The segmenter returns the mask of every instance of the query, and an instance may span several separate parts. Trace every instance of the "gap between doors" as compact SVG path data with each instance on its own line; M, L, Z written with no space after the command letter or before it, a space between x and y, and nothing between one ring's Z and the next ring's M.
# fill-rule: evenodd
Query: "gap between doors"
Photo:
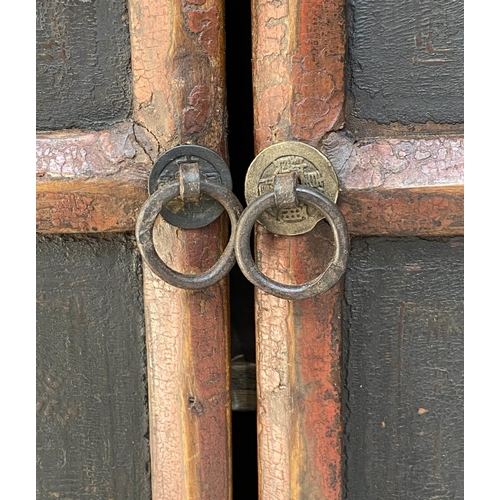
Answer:
M254 157L253 116L251 14L251 1L227 0L225 7L226 58L226 74L228 121L228 148L229 162L233 183L233 191L244 207L244 182L247 169ZM233 367L237 364L248 377L254 377L256 372L251 368L255 362L255 339L254 294L253 285L244 278L238 266L234 266L230 274L231 344L231 355ZM232 411L233 466L233 498L240 500L256 500L258 496L257 467L257 437L256 410ZM233 387L237 371L233 368Z

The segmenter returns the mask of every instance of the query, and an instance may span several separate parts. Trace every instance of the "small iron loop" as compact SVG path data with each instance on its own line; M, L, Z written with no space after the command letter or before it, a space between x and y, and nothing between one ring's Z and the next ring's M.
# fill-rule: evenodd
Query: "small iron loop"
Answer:
M319 210L332 228L334 239L334 254L326 269L316 278L303 284L283 284L269 278L260 271L253 260L250 247L250 238L255 223L262 213L272 207L275 202L275 192L268 192L254 200L242 213L236 231L236 240L235 253L238 264L246 278L256 286L268 293L284 299L295 300L309 298L329 290L339 281L346 269L349 246L349 239L347 227L344 217L336 205L320 192L312 188L299 185L296 188L296 194L299 201L311 205Z
M156 220L164 205L181 194L181 181L176 180L166 184L151 195L140 210L136 225L136 238L141 256L153 272L164 281L175 287L192 290L199 290L211 286L226 276L235 264L235 257L234 252L236 227L241 213L243 209L239 201L233 193L224 186L202 180L199 181L200 193L205 193L220 203L228 213L233 229L227 246L217 262L208 270L198 274L184 274L170 268L159 256L154 246L153 237L153 230ZM190 185L192 180L184 181L184 194L193 192Z
M199 162L185 162L179 164L180 197L183 203L190 202L199 202L201 194L200 185L200 177Z
M296 193L297 179L297 172L290 172L288 173L277 174L274 179L274 191L275 203L278 210L282 209L291 208L298 206L298 202Z

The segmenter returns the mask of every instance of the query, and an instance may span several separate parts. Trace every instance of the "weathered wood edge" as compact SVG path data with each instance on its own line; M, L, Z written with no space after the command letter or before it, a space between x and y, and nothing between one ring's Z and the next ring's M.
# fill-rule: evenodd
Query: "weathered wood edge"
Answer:
M170 286L157 277L144 265L144 292L148 373L152 494L154 500L186 499L227 500L232 499L229 298L227 278L202 291L187 291ZM134 121L142 126L157 141L162 152L174 146L191 143L207 147L226 157L226 121L224 59L224 10L222 0L129 0ZM222 252L227 240L227 222L222 217L205 228L183 231L157 219L154 236L156 250L168 265L181 272L200 272L212 266Z
M321 149L335 166L341 186L339 205L347 220L351 235L381 235L398 236L415 235L438 236L458 236L464 233L464 137L454 137L379 139L356 143L340 133L333 133L321 142ZM45 233L125 232L134 230L137 213L147 197L147 176L159 147L154 137L138 124L126 122L108 130L96 132L82 131L63 131L37 135L37 176L36 185L37 207L37 232Z
M342 428L340 416L340 348L341 305L338 288L308 300L286 301L256 289L256 336L259 499L265 500L318 498L340 500L342 488L341 458L342 452ZM282 141L295 140L317 146L326 133L340 129L343 124L345 46L346 39L345 6L344 0L295 0L288 2L268 2L264 0L252 0L254 114L255 151L259 152L268 146ZM255 252L257 263L266 275L279 282L305 282L325 268L324 256L330 254L331 237L325 230L325 224L321 223L306 235L290 238L278 238L257 224L255 235ZM320 351L321 362L316 361ZM307 262L306 269L300 262Z

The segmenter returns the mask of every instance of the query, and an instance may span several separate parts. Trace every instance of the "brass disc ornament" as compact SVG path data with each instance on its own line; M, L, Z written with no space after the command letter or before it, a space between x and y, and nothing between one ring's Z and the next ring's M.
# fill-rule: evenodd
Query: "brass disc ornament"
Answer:
M338 196L338 180L335 172L328 158L315 148L304 143L293 141L275 144L265 149L256 156L248 170L245 182L245 197L248 205L258 198L274 189L274 177L278 174L296 172L299 184L317 190L335 203ZM305 203L299 203L297 207L279 209L275 207L268 209L259 217L258 222L271 232L276 234L289 236L303 234L313 229L324 216L318 209Z

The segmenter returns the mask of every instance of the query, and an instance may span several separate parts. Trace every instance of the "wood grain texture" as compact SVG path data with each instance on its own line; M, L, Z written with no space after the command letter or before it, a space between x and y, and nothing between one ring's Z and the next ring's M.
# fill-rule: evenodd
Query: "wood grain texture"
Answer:
M337 0L326 2L319 0L296 0L285 2L270 2L266 0L253 0L252 4L254 111L255 140L257 152L276 142L294 139L314 144L328 131L341 127L343 120L345 39L344 2Z
M91 0L87 1L63 0L41 0L36 2L36 118L37 128L46 130L77 127L90 128L101 128L128 118L131 112L130 50L128 26L127 4L125 0Z
M464 233L464 138L458 136L444 137L375 139L354 142L347 134L331 133L325 136L319 145L336 169L340 185L339 205L347 221L350 233L354 235L378 235L401 236L417 234L432 236L456 236ZM37 135L37 231L44 233L68 233L120 231L133 231L137 214L147 195L147 172L152 162L151 158L158 154L158 145L153 136L137 124L125 122L109 129L97 132L87 131L63 131Z
M147 342L153 499L187 498L214 499L231 497L230 427L229 330L227 288L226 280L199 292L179 290L160 281L146 266L144 284ZM224 232L220 220L196 232L197 239L191 236L183 241L170 226L158 223L155 246L169 265L185 272L198 272L211 266L222 250ZM162 248L161 241L172 243L168 253Z
M245 361L242 354L235 359L233 357L231 364L231 381L232 411L256 411L256 367L255 363Z
M152 132L164 150L183 143L193 143L211 148L226 156L226 136L222 131L226 127L224 51L224 10L220 0L184 0L180 2L151 0L134 0L129 2L131 31L133 98L134 120Z
M144 181L137 182L123 180L101 179L82 180L78 179L37 183L36 204L36 228L39 233L58 233L126 232L134 230L137 215L148 194Z
M464 76L464 2L448 0L439 2L428 0L413 1L407 0L395 3L389 0L348 0L347 5L349 50L348 81L350 112L355 118L386 124L397 122L407 125L411 123L463 123Z
M136 216L142 204L147 197L147 180L148 172L152 165L152 159L158 154L158 146L150 135L138 125L131 122L123 122L106 130L98 131L66 130L37 134L36 143L36 208L36 226L38 232L51 233L74 233L120 231L130 231L134 229Z
M415 238L390 239L384 238L354 239L345 283L346 311L345 373L345 473L346 499L455 498L464 499L463 466L463 376L463 288L464 284L463 237L444 241L428 241Z
M413 235L428 236L459 236L464 234L464 186L446 186L423 188L408 188L402 189L346 191L339 198L338 206L345 215L348 222L348 228L351 235L372 235L405 236Z
M203 499L224 500L232 497L230 428L231 424L228 293L227 280L199 292L184 291L170 286L160 280L146 267L144 274L145 309L147 340L153 500ZM130 13L134 119L156 139L162 151L182 143L194 143L213 149L224 157L226 152L226 113L225 109L223 4L221 0L133 0L129 3ZM210 267L222 252L227 237L226 218L222 217L203 229L184 231L173 227L161 220L157 221L154 238L157 251L170 266L182 272L195 273Z
M347 221L350 235L382 235L401 236L417 234L423 236L452 236L463 235L464 229L464 137L390 138L379 138L355 142L348 134L332 133L326 136L321 144L321 148L333 164L339 179L340 191L338 203Z
M50 500L56 498L150 500L145 342L140 258L133 238L124 235L76 236L38 235L36 248L37 318L36 336L37 444L37 500Z
M333 163L340 170L342 187L339 204L344 210L351 232L393 231L397 234L414 231L445 233L463 230L463 159L452 158L461 145L405 141L367 144L352 144L343 148L336 140L334 130L342 124L343 93L333 84L327 92L326 75L336 75L342 83L343 62L344 22L342 4L335 2L261 2L257 0L253 4L254 30L254 74L255 136L257 153L274 142L297 140L328 149L341 159ZM341 309L338 289L308 302L288 302L256 291L259 460L260 497L265 499L292 498L342 498L340 387L338 383ZM305 265L319 272L327 264L322 259L331 253L319 245L322 223L311 233L298 239L279 239L258 226L256 236L256 257L264 272L278 281L290 282ZM311 87L319 99L317 103L303 95L304 83L310 77ZM339 59L317 59L318 53L342 55ZM320 22L315 16L323 9L335 12L333 24L329 14L323 11ZM440 178L443 173L450 178L443 193ZM312 351L327 358L322 366ZM333 94L339 99L332 108L328 104ZM450 161L442 167L443 154ZM429 191L429 178L436 187ZM425 164L421 159L433 158ZM321 29L330 23L330 30Z
M341 499L341 382L340 351L342 288L341 284L328 292L307 300L289 301L256 290L257 380L257 396L259 463L259 499ZM331 230L326 223L320 222L313 231L305 235L290 237L275 236L257 225L257 263L266 275L275 280L289 283L304 282L320 274L325 268L333 253Z

